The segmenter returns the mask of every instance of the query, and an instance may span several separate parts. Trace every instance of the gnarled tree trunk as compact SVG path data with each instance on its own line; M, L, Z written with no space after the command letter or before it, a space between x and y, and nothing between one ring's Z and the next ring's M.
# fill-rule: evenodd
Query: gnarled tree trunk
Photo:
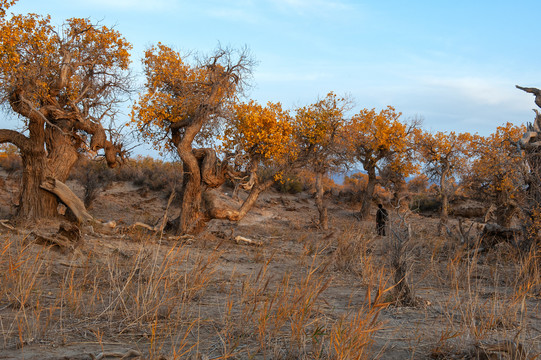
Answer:
M72 168L76 161L78 156L76 150L71 146L67 137L58 131L60 130L47 128L44 132L43 128L41 131L46 135L48 152L46 152L38 143L33 146L22 148L21 153L23 172L21 181L20 204L17 215L18 219L31 220L52 218L57 216L58 198L50 192L44 190L39 186L48 178L54 178L64 182L66 181Z
M183 137L180 133L179 128L172 129L172 140L183 163L183 181L181 193L181 209L177 231L177 234L181 235L194 232L197 230L201 214L202 185L201 180L201 172L199 162L192 149L192 144L197 134L201 129L204 117L200 116L195 119L185 128Z
M360 213L360 217L364 219L368 216L370 208L371 202L374 196L375 188L377 182L376 171L374 167L369 167L367 171L368 175L368 180L366 190L363 196L362 201Z
M438 225L438 234L442 235L443 228L447 225L448 221L449 205L449 199L447 186L448 176L448 170L445 168L442 172L440 179L440 190L442 202L440 217L440 221Z
M327 208L324 203L323 173L317 171L315 182L316 194L315 201L319 214L319 226L324 230L328 230L328 215Z
M190 149L179 149L179 154L183 162L183 181L181 193L181 199L182 199L179 223L177 232L179 235L194 232L197 228L201 215L200 211L201 207L202 192L201 177L199 166L196 158Z
M251 209L257 200L259 195L273 184L273 178L261 183L256 182L253 186L248 196L239 209L233 209L218 205L214 195L210 192L205 192L203 196L205 204L207 217L211 219L221 219L233 221L241 221Z
M21 154L23 169L18 212L16 217L21 220L32 220L48 218L54 218L57 214L58 198L51 193L40 188L41 183L51 174L48 168L44 151L34 152L29 151Z

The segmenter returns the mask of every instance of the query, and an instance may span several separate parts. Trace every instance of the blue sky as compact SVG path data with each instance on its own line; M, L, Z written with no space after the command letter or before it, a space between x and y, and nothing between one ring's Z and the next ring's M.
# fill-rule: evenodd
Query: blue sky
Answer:
M515 89L515 84L541 88L541 76L538 19L541 13L541 1L458 0L420 1L390 0L386 1L256 0L87 0L83 1L33 0L20 0L11 12L50 14L55 25L70 17L87 17L117 29L134 45L133 58L135 72L140 71L140 57L149 45L161 42L182 52L195 51L210 52L219 43L235 47L248 46L259 63L254 72L254 87L248 95L261 103L281 101L287 108L309 104L331 91L340 95L349 94L356 100L355 112L364 107L380 109L392 104L406 118L420 116L424 118L424 128L433 131L467 131L487 135L507 121L518 124L533 120L533 96Z

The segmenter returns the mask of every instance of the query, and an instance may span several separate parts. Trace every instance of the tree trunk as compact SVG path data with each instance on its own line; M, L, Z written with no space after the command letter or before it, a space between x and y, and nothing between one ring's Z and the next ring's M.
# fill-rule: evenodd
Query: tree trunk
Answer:
M56 196L51 193L40 188L41 183L45 180L46 177L51 175L47 167L47 163L44 150L37 153L33 152L22 153L21 155L23 166L23 172L21 182L21 188L18 213L17 216L20 220L36 220L56 217L57 213L58 200Z
M262 183L257 182L253 186L248 196L241 206L239 210L227 208L222 206L218 206L215 198L210 191L203 194L205 205L207 209L206 213L208 218L213 219L223 219L233 221L239 221L245 217L245 216L251 209L257 200L259 195L273 184L274 180L272 178Z
M78 154L77 149L73 146L71 137L64 135L58 129L49 127L47 126L45 131L46 137L46 146L48 154L47 159L52 175L54 178L62 182L66 182L72 169L78 158Z
M84 224L92 221L93 217L88 213L82 201L73 193L69 187L62 182L57 179L53 178L48 178L41 184L41 188L46 190L58 196L58 197L73 213L77 219L79 223Z
M198 224L201 217L201 196L202 194L201 171L198 160L192 149L192 144L197 134L201 129L205 114L199 114L188 126L184 127L183 135L182 136L178 128L172 129L172 140L176 147L183 164L183 186L180 194L181 200L181 209L177 231L177 235L182 235L195 232L198 228Z
M438 227L438 234L441 235L443 228L447 223L448 221L449 203L447 187L446 188L447 180L447 171L443 170L440 179L440 191L442 198L442 204L440 217L440 221Z
M201 176L197 160L191 151L179 151L179 154L183 162L183 184L181 192L181 200L182 198L181 210L177 234L180 235L196 232L201 215L200 211L202 195Z
M72 139L64 134L60 130L46 126L41 119L35 119L29 123L30 136L24 143L19 145L23 167L19 205L17 216L20 220L34 220L52 218L57 216L58 198L53 194L39 187L48 177L55 178L63 182L67 179L71 170L77 159L78 155L76 150L71 143ZM43 148L45 144L47 151Z
M316 194L315 201L319 214L319 226L324 230L328 230L328 215L327 208L324 203L324 198L323 177L323 173L317 172L315 182Z
M368 176L368 181L367 185L366 190L363 197L362 202L360 213L360 218L366 218L369 213L371 202L373 198L375 190L375 186L377 182L375 168L370 168L367 170Z

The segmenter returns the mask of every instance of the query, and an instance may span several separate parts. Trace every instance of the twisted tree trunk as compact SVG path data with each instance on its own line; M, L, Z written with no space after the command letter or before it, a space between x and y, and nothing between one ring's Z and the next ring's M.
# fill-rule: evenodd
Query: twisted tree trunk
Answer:
M328 230L328 213L327 208L324 203L324 197L323 176L324 174L320 172L317 172L315 182L316 194L315 201L319 214L319 226L324 230Z
M40 188L40 186L47 176L52 176L48 168L46 158L44 152L22 152L21 155L23 168L19 205L17 216L18 220L33 220L51 218L55 217L57 213L58 200L55 195Z
M362 199L360 214L360 218L366 218L369 213L371 202L374 196L376 183L377 183L376 171L375 167L368 167L367 172L368 176L368 180L366 190Z
M220 219L234 221L239 221L245 217L247 213L251 210L261 193L269 188L273 183L273 179L270 179L262 183L256 183L252 188L248 196L239 209L234 209L220 205L217 200L215 195L211 192L205 192L203 195L205 206L207 209L206 214L209 219Z
M183 163L183 181L181 193L181 197L182 201L181 206L181 211L177 233L180 235L194 232L197 228L200 219L201 213L200 214L202 194L200 169L196 158L190 149L179 147L178 152Z

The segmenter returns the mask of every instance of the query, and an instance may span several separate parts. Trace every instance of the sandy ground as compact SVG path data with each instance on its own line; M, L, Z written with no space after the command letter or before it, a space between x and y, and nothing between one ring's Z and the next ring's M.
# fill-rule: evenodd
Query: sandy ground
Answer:
M104 221L114 220L119 226L110 232L83 231L81 244L73 251L60 251L32 240L32 230L54 233L59 223L32 224L16 233L1 226L0 233L6 250L0 258L3 274L11 273L6 254L19 248L44 261L30 302L22 309L7 291L0 299L0 359L91 359L104 351L125 354L131 349L141 354L141 358L173 358L174 332L185 334L190 351L177 358L202 359L232 358L237 359L288 359L317 357L317 333L323 340L323 358L334 358L329 344L332 325L365 309L375 297L378 280L387 288L393 285L390 258L396 234L402 234L404 220L410 226L412 238L405 247L408 272L407 280L415 294L417 305L412 307L389 305L381 308L374 324L373 343L361 358L399 359L499 359L511 358L509 353L498 349L508 342L524 348L525 360L541 353L541 307L538 287L522 293L519 281L521 266L506 243L481 254L467 253L455 239L436 235L438 219L411 214L402 215L391 208L390 235L383 238L375 234L374 214L366 221L358 221L355 207L328 198L331 228L326 231L316 228L317 215L311 194L283 194L272 191L262 194L253 210L240 222L212 220L201 234L189 239L169 235L155 236L129 226L138 221L153 225L163 216L167 203L167 195L143 190L126 183L115 183L99 196L90 209L93 216ZM114 289L109 283L121 278L127 283L134 274L130 271L143 255L163 261L175 245L186 255L181 266L186 274L208 274L203 287L181 303L170 304L164 314L157 310L151 320L121 318L126 312L111 294L83 295L74 308L64 298L70 276L83 276L89 284ZM310 282L322 289L311 306L308 319L304 320L302 346L291 346L292 331L287 324L266 339L268 351L262 351L256 333L256 323L247 319L246 303L264 304L288 278L292 289L300 288L314 268ZM5 220L12 212L17 187L16 180L1 172L0 215ZM238 235L263 244L255 246L234 242ZM225 356L228 341L237 342L231 355ZM392 289L381 297L387 303L393 302ZM104 269L98 276L87 273L85 268ZM104 298L112 299L99 305L83 305ZM167 213L174 218L179 212L174 204ZM69 184L80 196L83 190L77 183ZM174 325L162 325L181 312ZM261 295L259 299L248 297L249 290ZM118 307L118 319L113 311L111 303ZM36 319L36 309L41 309L41 318ZM158 327L163 330L158 337L154 333ZM321 334L313 329L321 324ZM224 193L224 200L235 203ZM159 337L161 348L154 348ZM487 355L477 355L484 348Z

